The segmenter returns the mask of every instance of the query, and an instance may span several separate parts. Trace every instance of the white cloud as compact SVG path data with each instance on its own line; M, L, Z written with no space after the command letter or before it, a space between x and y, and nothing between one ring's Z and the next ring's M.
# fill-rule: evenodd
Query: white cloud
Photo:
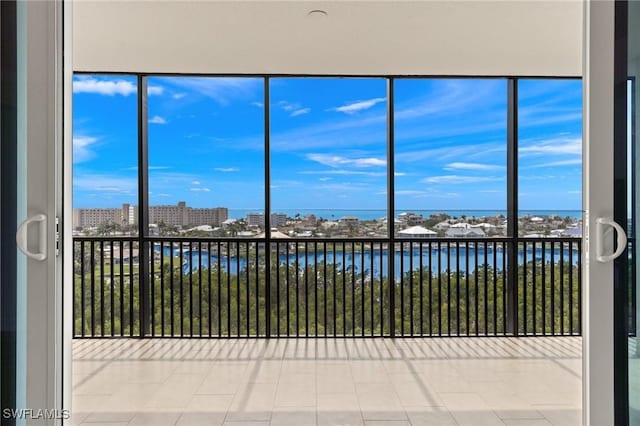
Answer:
M363 191L370 191L369 185L361 183L330 183L328 184L323 184L316 187L316 189L326 191L356 191L354 192Z
M290 115L290 117L294 117L302 115L307 114L311 111L311 108L303 108L293 111Z
M386 172L369 172L365 171L353 170L334 169L332 170L303 171L299 172L299 174L312 175L319 175L317 174L326 175L348 175L371 176L386 176Z
M520 154L541 155L547 154L566 155L582 155L582 139L578 137L571 138L569 137L559 137L551 139L532 141L522 141L519 150Z
M137 88L135 84L126 80L109 80L90 78L81 78L73 81L73 93L85 93L112 96L117 95L128 96L137 92Z
M164 92L164 88L161 86L148 86L147 89L147 94L150 96L158 95L162 95Z
M335 111L340 112L347 114L354 114L360 111L368 109L374 106L379 103L384 102L387 98L374 98L369 100L359 101L355 102L330 109L331 111Z
M527 168L539 168L552 167L565 166L578 165L582 165L582 159L580 158L576 158L574 159L564 160L541 163L533 165L526 167Z
M210 190L209 188L197 187L193 187L189 189L194 192L210 192Z
M214 168L215 171L227 173L232 172L237 172L241 169L233 167L231 167L225 168L221 167L217 168Z
M502 179L498 177L480 176L473 176L451 175L444 175L442 176L435 176L426 178L422 180L423 183L440 184L457 184L478 183L483 182L498 181Z
M98 139L94 137L84 136L77 136L73 138L73 162L78 163L86 161L94 157L94 152L90 150L90 146L94 144Z
M251 102L251 105L259 108L263 108L264 106L265 105L261 102L254 101L256 102Z
M504 166L478 163L456 162L447 164L444 168L444 170L450 170L448 171L457 170L487 171L500 170L504 169Z
M407 176L407 173L403 172L394 172L394 176L398 177L398 176L402 177L400 176Z
M373 157L357 158L348 158L340 156L321 154L307 154L307 159L314 161L327 166L333 167L344 166L362 167L385 166L388 164L385 160Z
M423 196L429 194L429 192L428 191L414 190L396 190L395 193L396 195L405 196Z
M156 115L149 119L148 122L151 124L165 124L168 122L163 117Z
M174 93L172 96L173 99L178 100L183 98L187 96L186 93Z
M328 181L332 179L331 177L323 177L318 179L320 180L318 181L324 182Z
M137 178L129 178L99 174L92 174L78 173L74 176L73 185L76 190L109 193L127 195L134 194L137 188Z
M196 180L195 180L190 183L193 185L200 185L201 183L200 181Z
M255 99L254 93L262 86L264 80L257 78L231 77L218 77L214 78L206 77L173 77L162 80L167 83L184 89L190 92L188 96L199 95L211 98L222 105L228 105L231 100L252 96Z

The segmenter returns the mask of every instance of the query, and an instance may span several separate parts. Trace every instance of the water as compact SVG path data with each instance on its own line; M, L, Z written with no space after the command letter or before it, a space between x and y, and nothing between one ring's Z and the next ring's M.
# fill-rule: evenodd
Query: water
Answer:
M309 214L313 214L318 218L322 218L328 220L337 220L345 216L354 216L361 220L374 220L386 217L386 210L329 209L274 209L271 213L283 213L290 217L295 217L298 213L302 218ZM396 215L405 212L410 212L423 215L426 218L433 214L440 214L444 213L452 217L458 218L462 216L470 217L488 217L502 215L506 217L507 210L424 210L396 209ZM541 216L558 215L562 217L568 216L577 219L582 219L582 212L579 210L520 210L519 216L529 215L536 216ZM237 219L246 218L248 213L260 213L264 211L260 209L229 209L229 217Z
M324 267L325 255L327 265L337 264L338 271L349 271L354 269L356 273L360 273L364 262L364 270L366 274L371 274L371 251L367 250L363 253L356 251L352 254L349 249L344 252L336 251L309 253L299 252L298 259L298 269L304 269L305 264L312 266L317 263L319 269ZM461 247L459 254L454 246L449 251L445 246L439 250L432 246L431 257L428 250L423 248L422 261L423 270L435 273L446 271L447 267L447 256L450 263L450 271L467 272L467 258L465 249ZM203 269L208 269L210 263L214 266L218 264L218 255L205 252L183 250L183 262L182 269L184 274L197 271L200 265ZM420 269L420 256L419 249L414 248L412 256L407 249L403 254L395 251L395 278L400 279L401 272L400 268L401 262L405 273L411 270L416 271ZM222 271L228 272L232 275L237 275L239 270L241 274L246 270L247 260L241 256L232 255L228 256L220 256L220 264ZM373 276L379 279L381 270L384 277L388 276L388 250L373 250ZM469 247L468 270L470 274L476 270L476 252L478 257L478 267L482 267L485 262L485 248L480 245L477 251ZM495 254L497 270L502 270L505 263L503 250L500 246ZM494 253L493 247L488 247L486 253L486 263L489 268L494 268ZM580 254L575 246L572 257L573 265L577 267ZM296 258L295 253L289 253L288 264L295 267ZM545 262L550 264L552 257L551 251L548 247L545 251ZM280 254L278 260L281 266L287 264L287 254ZM567 264L570 260L569 249L565 247L563 251L563 258ZM553 253L553 260L557 263L561 257L559 247ZM538 261L542 259L542 249L537 246L535 255ZM164 246L164 257L170 256L172 247ZM533 251L530 247L527 251L527 262L531 261L533 257ZM524 262L524 254L521 249L518 257L519 265ZM174 247L173 256L180 257L179 249ZM156 245L153 250L159 254L161 247ZM438 265L438 256L440 256L440 269ZM259 261L265 261L261 255Z

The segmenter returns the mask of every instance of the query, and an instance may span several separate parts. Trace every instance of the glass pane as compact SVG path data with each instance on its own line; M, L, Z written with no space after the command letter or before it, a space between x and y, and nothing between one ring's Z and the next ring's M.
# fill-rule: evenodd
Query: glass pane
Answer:
M136 207L138 199L137 182L138 167L137 84L136 78L131 76L91 75L76 75L73 80L73 225L75 235L128 235L137 233L137 224Z
M582 81L577 79L536 79L538 80L519 80L518 128L519 158L518 180L519 190L519 232L521 236L554 236L581 237L582 230Z
M149 218L151 235L171 235L180 231L187 236L255 236L262 232L261 223L250 220L250 213L264 211L264 81L258 78L174 77L155 77L148 80L149 92Z
M506 81L502 79L485 80L475 79L412 79L395 81L395 184L396 233L400 235L434 237L480 237L504 234L506 213ZM401 233L410 228L416 231L409 234Z
M339 238L368 236L379 237L386 236L386 152L387 146L386 79L332 78L279 78L271 80L270 94L271 140L271 199L273 228L286 236Z

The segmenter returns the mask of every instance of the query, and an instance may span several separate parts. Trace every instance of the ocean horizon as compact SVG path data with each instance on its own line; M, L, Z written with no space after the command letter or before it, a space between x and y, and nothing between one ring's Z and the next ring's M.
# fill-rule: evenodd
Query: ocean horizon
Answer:
M275 214L280 213L286 214L289 217L293 217L297 214L303 217L309 214L314 214L318 218L322 218L328 220L337 220L345 216L354 216L361 220L373 220L386 217L387 211L379 209L280 209L271 211ZM508 211L504 210L467 210L461 209L453 210L427 210L405 209L396 209L396 216L406 212L421 214L426 218L433 214L447 214L453 218L459 218L463 216L470 218L488 217L502 215L506 217ZM577 219L582 219L582 210L526 210L524 209L519 211L519 216L529 215L540 216L558 215L562 217L571 217ZM264 213L264 210L256 209L229 209L229 218L237 219L246 218L247 214L252 213Z

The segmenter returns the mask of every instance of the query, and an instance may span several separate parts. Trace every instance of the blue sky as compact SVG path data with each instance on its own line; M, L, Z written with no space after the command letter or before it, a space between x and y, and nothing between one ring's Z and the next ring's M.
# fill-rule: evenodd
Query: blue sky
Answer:
M289 209L386 209L386 80L374 78L272 78L270 85L271 198L273 211ZM257 78L212 78L156 77L149 79L149 199L151 204L173 204L183 199L188 205L263 210L264 201L264 80ZM506 81L502 79L409 79L395 81L396 208L401 210L506 209ZM87 75L74 77L74 207L115 207L124 202L137 204L136 79L128 76ZM579 210L581 197L581 82L576 80L522 80L520 84L520 205L522 209Z

